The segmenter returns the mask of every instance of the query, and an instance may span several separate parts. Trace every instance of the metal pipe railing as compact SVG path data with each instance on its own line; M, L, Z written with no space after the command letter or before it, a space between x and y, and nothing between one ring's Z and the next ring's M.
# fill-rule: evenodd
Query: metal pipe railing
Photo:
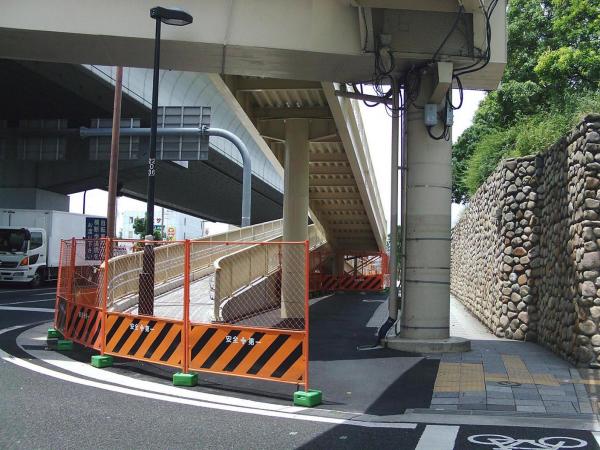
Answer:
M249 151L244 143L239 137L227 130L218 128L206 127L192 127L188 128L178 127L172 128L159 128L157 131L157 136L199 136L203 134L210 136L220 137L225 139L232 143L239 151L242 159L243 172L242 189L242 205L241 226L244 227L251 225L251 189L252 163ZM80 138L101 137L112 136L112 128L93 128L81 127L79 131ZM120 136L130 136L139 137L150 136L151 128L124 128L120 130Z

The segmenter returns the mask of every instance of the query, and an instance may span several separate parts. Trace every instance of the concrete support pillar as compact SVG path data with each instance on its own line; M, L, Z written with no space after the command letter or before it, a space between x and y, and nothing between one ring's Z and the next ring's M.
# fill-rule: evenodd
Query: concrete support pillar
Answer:
M345 255L342 253L337 252L335 253L334 262L334 275L340 276L344 274L345 264Z
M309 180L309 150L308 146L309 134L309 121L305 119L287 119L285 126L285 136L286 140L284 168L283 241L305 241L308 237ZM288 246L284 245L282 249L282 293L281 312L282 318L304 318L305 289L304 284L304 248L299 246Z
M408 178L406 196L406 275L402 295L402 315L400 337L412 339L445 339L449 337L450 282L450 242L452 173L451 162L451 140L436 140L430 137L424 124L423 109L410 106L407 115L407 164ZM421 92L415 104L422 105L427 103L432 87L432 76L424 75L421 81ZM434 135L440 135L443 129L441 124L431 130Z

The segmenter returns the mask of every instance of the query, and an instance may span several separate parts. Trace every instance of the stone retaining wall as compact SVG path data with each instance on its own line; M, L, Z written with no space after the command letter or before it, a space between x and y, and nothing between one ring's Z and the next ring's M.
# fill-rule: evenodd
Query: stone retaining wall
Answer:
M600 115L589 115L575 130L539 155L503 161L476 193L452 233L451 292L496 335L510 339L538 341L570 361L583 365L597 365L600 361L600 223Z

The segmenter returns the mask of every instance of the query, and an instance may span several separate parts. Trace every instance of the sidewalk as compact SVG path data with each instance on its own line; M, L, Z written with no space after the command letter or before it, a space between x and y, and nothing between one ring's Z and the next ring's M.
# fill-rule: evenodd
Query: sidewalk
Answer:
M472 339L472 351L457 354L427 355L431 358L440 358L440 363L436 379L430 408L438 410L464 410L513 411L552 414L589 414L597 412L597 397L591 395L600 384L600 372L588 371L581 372L542 346L534 343L506 340L495 337L455 299L451 297L451 334Z

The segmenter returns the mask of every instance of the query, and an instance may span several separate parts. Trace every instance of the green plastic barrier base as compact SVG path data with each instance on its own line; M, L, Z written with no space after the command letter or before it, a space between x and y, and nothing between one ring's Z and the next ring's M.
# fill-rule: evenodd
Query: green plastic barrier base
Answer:
M320 405L322 402L322 392L319 390L311 390L305 391L298 391L294 392L293 401L294 405L297 406L312 407Z
M186 373L178 372L173 375L173 386L181 386L192 387L197 385L198 377L197 373Z
M100 368L109 367L113 365L113 357L109 355L93 355L91 358L91 364L93 367Z
M59 339L57 342L57 350L72 350L73 348L73 342L69 340Z
M49 328L47 331L47 338L50 339L61 339L63 338L62 333L58 330L54 328Z

